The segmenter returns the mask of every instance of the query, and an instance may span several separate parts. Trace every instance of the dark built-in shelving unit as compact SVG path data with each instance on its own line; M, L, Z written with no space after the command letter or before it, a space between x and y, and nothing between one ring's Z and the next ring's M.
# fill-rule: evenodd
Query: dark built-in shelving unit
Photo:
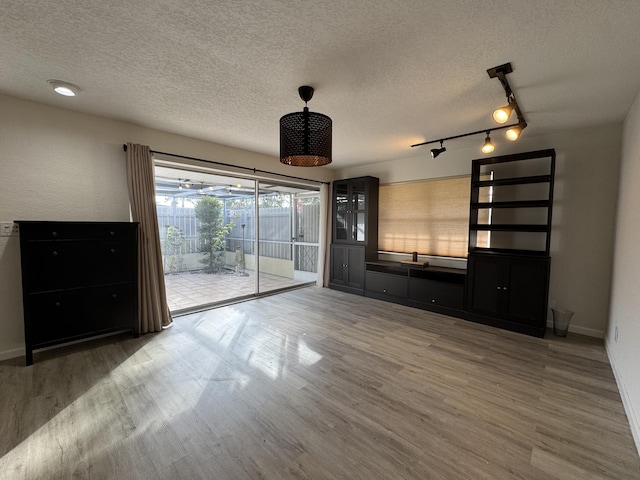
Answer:
M538 336L545 335L550 269L550 246L555 168L555 150L549 149L518 154L474 160L472 164L466 309L471 319ZM481 244L480 232L491 235L489 244Z
M546 329L550 268L550 244L555 168L555 151L550 149L517 154L472 160L467 270L380 260L377 254L378 179L364 177L335 182L333 192L333 242L331 248L331 266L330 287L373 298L406 305L536 336L543 336Z

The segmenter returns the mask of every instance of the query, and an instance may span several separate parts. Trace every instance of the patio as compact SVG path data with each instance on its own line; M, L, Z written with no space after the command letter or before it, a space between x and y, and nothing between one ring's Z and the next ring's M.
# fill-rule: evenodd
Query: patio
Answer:
M255 294L256 272L247 270L247 276L227 274L184 273L170 274L165 275L165 282L167 294L167 301L170 311L174 312L197 307L201 305L227 301L236 298ZM293 279L260 272L260 292L262 293L288 287L299 286L314 279Z

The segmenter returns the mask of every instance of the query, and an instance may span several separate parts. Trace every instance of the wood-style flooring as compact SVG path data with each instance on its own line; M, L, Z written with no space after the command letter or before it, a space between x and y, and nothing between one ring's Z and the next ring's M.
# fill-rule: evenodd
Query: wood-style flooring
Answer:
M640 462L602 341L569 333L569 337L538 339L419 310L317 287L310 287L174 319L174 326L160 333L134 338L122 336L35 354L35 365L25 368L22 358L0 363L0 479L269 479L364 480L387 479L563 479L640 479Z

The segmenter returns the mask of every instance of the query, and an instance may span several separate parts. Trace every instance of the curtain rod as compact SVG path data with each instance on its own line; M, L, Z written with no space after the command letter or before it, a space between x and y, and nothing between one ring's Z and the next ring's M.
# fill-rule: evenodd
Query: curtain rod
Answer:
M151 150L152 155L153 154L165 155L178 158L203 162L220 166L230 167L233 168L250 171L254 173L259 173L278 176L292 179L329 185L331 182L310 179L272 172L254 168L241 166L220 162L188 156L181 155L170 153ZM123 144L123 150L127 152L127 144Z

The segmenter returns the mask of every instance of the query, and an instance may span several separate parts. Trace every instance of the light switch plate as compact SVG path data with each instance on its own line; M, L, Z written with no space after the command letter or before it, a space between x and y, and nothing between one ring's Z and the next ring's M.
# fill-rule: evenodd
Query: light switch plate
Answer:
M0 236L5 236L3 237L12 236L17 236L19 233L19 225L15 223L11 222L0 222Z

